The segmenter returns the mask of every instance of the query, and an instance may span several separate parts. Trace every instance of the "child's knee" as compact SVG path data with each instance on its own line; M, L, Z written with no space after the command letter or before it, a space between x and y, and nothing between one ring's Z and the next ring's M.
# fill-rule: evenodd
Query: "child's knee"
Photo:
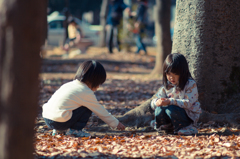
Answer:
M92 113L92 111L86 107L85 108L85 113L84 114L90 117Z
M167 107L165 111L167 115L172 117L178 115L179 108L178 110L179 107L174 105L173 105L171 105Z
M155 116L158 116L161 112L162 111L161 107L156 107L155 112Z
M165 109L171 110L169 111L174 111L179 109L181 107L179 107L175 105L170 105Z

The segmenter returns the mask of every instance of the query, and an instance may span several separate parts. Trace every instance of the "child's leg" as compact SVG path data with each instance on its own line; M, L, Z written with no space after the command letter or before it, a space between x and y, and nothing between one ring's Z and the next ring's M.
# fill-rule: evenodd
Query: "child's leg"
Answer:
M73 113L71 119L65 122L59 122L53 121L49 119L44 118L45 122L49 128L54 129L61 130L65 130L69 128L77 130L82 130L86 125L92 113L89 109L83 106L82 106L78 108L74 110L73 109Z
M169 105L169 106L165 108L167 109L165 111L167 115L171 120L174 127L174 131L176 132L182 128L187 126L191 124L192 123L194 122L189 118L184 109L174 105Z
M165 111L166 107L157 107L155 110L155 114L156 128L158 128L162 125L165 125L171 123L171 119L169 117L166 113Z
M77 109L73 110L73 114L70 122L72 122L72 125L70 127L71 129L78 130L82 130L86 125L92 113L93 112L86 107L82 106Z
M49 128L54 129L60 130L64 130L68 129L69 126L65 123L67 122L58 122L45 118L44 119L46 124Z

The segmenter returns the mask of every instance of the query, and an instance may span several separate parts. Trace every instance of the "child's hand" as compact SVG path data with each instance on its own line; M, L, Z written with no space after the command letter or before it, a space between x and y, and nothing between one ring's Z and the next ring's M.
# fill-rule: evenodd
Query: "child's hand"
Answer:
M125 127L120 121L117 127L118 130L125 130Z
M157 100L156 105L157 106L165 106L170 104L170 100L167 98L161 98Z

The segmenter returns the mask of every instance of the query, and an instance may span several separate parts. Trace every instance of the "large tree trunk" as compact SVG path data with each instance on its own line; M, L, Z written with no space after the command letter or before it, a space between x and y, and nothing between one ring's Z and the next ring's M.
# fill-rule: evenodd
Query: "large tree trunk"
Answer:
M106 46L106 28L105 30L106 26L106 21L108 8L109 0L102 0L101 10L100 15L100 25L101 25L103 29L100 34L99 46L102 47Z
M45 0L38 1L26 0L23 1L19 0L4 0L0 2L0 159L15 159L19 158L24 159L33 158L33 141L35 118L37 114L38 103L39 83L38 79L40 67L40 49L43 44L46 37L47 27L47 1Z
M184 0L182 1L177 1L176 10L173 44L173 52L179 52L185 55L189 63L190 70L194 78L197 82L199 93L199 100L203 109L215 113L231 113L233 112L240 113L240 49L240 16L239 11L240 5L240 1L236 1L232 0L228 1L222 0Z
M185 55L189 63L190 71L197 82L200 96L199 98L203 112L200 117L199 121L202 122L215 121L219 123L227 123L233 126L240 125L240 65L239 61L240 57L240 20L239 10L240 6L240 1L210 0L179 0L177 1L173 43L173 52L179 52ZM126 124L139 126L149 124L149 120L152 115L147 116L144 121L143 116L146 116L150 106L150 99L138 107L128 112L119 120Z
M152 72L151 71L151 75L158 75L162 74L162 66L164 61L167 56L167 55L171 53L171 49L172 45L170 33L170 13L171 1L169 0L156 0L156 4L154 8L155 26L155 34L157 38L157 49L155 66Z

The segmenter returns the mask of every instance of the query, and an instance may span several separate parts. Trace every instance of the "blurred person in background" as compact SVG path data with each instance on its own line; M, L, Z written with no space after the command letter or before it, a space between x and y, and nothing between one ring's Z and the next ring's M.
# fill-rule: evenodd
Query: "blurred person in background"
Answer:
M68 37L63 47L64 50L67 51L67 55L66 53L64 56L68 56L68 51L69 51L70 48L76 46L76 43L77 45L80 41L82 37L83 39L83 32L81 28L72 17L69 21L68 28Z
M134 24L132 31L134 34L135 39L137 47L137 49L135 53L137 53L137 54L141 51L139 50L143 50L146 55L147 53L146 48L143 42L142 41L142 35L144 31L144 26L145 28L144 23L145 16L147 9L147 0L138 0L138 5L135 15L133 13L135 21Z
M120 48L119 46L120 44L118 36L118 25L119 25L121 20L123 16L123 12L126 8L126 10L129 14L130 11L129 7L122 1L124 0L110 0L110 3L108 7L107 23L106 27L107 37L106 35L107 45L109 53L113 53L113 46L117 47L117 48L120 53Z

